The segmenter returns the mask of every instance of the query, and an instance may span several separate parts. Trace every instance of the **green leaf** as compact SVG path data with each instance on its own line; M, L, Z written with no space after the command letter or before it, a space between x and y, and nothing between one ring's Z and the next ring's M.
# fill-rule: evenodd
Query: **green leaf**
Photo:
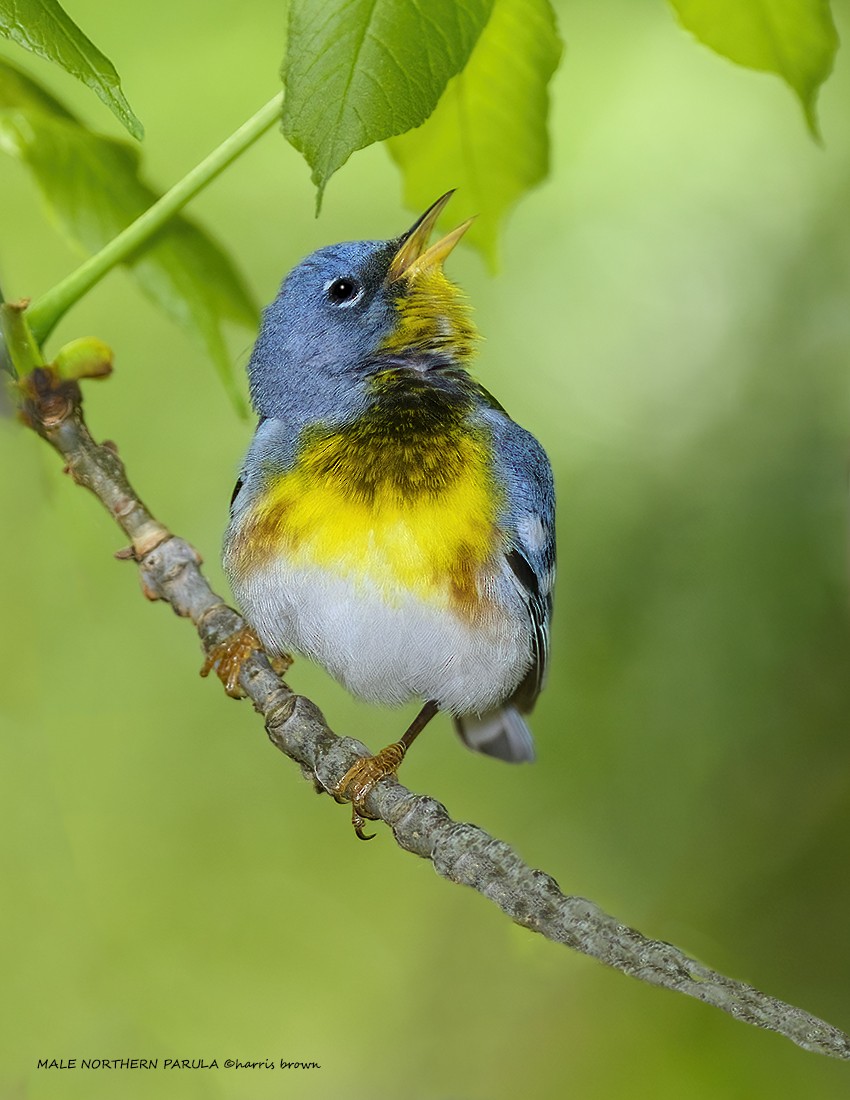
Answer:
M130 107L122 91L118 74L111 63L70 18L56 0L0 0L0 35L15 42L35 54L59 65L94 91L132 135L140 141L144 135L143 126Z
M61 113L49 110L51 101L36 83L0 61L0 149L23 161L31 169L50 211L72 242L91 252L98 250L153 203L158 196L138 176L139 156L133 147L90 132L60 107ZM243 408L222 330L225 319L255 330L259 312L244 282L225 252L191 220L178 216L152 238L150 245L129 261L130 268L147 295L181 325L200 337L237 406Z
M464 71L450 82L434 113L421 127L386 143L403 174L405 203L416 211L424 210L437 195L453 187L459 191L450 216L457 222L459 212L479 215L464 240L479 248L492 268L496 268L499 227L509 208L528 190L544 179L549 171L548 114L548 82L559 64L562 48L550 0L496 0L490 21L481 36Z
M682 26L716 52L745 67L777 74L787 82L800 99L809 128L815 137L820 138L815 108L819 87L830 74L838 44L838 39L828 0L670 0Z
M287 139L306 157L318 190L318 205L328 180L354 151L418 125L432 112L449 79L462 69L491 13L494 0L291 0L286 55L283 72L285 92L282 128Z
M0 58L0 106L7 108L19 107L23 109L35 109L77 122L74 116L65 106L42 87L24 73Z

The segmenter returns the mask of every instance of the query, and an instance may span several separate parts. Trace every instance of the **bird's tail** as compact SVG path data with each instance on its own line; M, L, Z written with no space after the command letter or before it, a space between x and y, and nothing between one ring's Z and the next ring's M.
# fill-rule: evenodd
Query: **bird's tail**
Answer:
M534 743L526 722L515 707L508 705L478 715L468 715L455 718L455 725L458 733L470 749L513 763L532 762L535 758Z

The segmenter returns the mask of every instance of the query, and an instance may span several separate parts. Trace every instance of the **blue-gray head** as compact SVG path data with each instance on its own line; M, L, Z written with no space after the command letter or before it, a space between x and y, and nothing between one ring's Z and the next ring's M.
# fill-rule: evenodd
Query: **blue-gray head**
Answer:
M428 240L439 215L451 196L451 191L432 205L407 233L393 240L347 242L320 248L295 267L285 279L275 300L264 312L262 326L248 366L252 401L261 417L286 417L293 403L308 403L314 417L345 416L364 400L366 379L394 361L450 360L462 366L472 353L475 335L462 294L442 273L442 263L471 222L466 222L429 248Z

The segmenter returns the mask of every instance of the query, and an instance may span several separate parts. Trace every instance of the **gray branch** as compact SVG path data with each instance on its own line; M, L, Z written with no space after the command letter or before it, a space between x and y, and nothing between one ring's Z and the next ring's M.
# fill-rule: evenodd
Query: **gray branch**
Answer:
M644 981L692 996L745 1022L777 1032L810 1051L850 1061L850 1035L800 1009L705 967L672 945L650 939L613 918L585 898L564 895L553 877L527 866L510 846L472 824L455 822L439 802L410 791L393 779L377 784L366 804L371 813L391 827L399 847L431 861L438 875L471 887L498 905L514 922ZM26 380L25 420L61 454L71 478L93 492L129 538L132 546L117 556L135 558L147 598L168 602L176 613L193 621L206 653L246 624L209 586L201 570L199 555L187 542L173 535L150 514L131 486L113 445L93 442L82 416L80 388L47 370L38 370ZM318 790L329 791L367 750L360 742L333 734L315 704L293 693L272 669L265 655L258 651L246 659L239 682L262 717L272 743L300 766Z

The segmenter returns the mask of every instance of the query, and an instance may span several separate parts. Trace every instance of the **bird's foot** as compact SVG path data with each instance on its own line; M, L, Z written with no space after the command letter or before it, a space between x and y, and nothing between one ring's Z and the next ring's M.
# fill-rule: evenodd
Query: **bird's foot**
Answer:
M368 813L365 807L365 801L375 785L382 779L396 774L404 758L408 746L400 741L387 746L376 755L362 758L354 764L334 787L331 792L337 802L351 801L352 807L352 824L358 838L362 840L371 840L375 834L364 834L363 829L367 820L376 820L375 816Z
M234 698L244 698L246 693L238 681L245 662L255 653L263 650L262 644L255 633L248 626L243 626L211 649L208 653L200 673L205 678L214 669L222 682L228 695ZM283 676L292 664L292 658L285 654L269 658L271 666L278 675Z
M231 634L209 650L200 673L203 678L214 670L223 684L227 694L234 698L244 698L245 692L238 681L245 661L262 648L259 640L254 632L245 626Z

